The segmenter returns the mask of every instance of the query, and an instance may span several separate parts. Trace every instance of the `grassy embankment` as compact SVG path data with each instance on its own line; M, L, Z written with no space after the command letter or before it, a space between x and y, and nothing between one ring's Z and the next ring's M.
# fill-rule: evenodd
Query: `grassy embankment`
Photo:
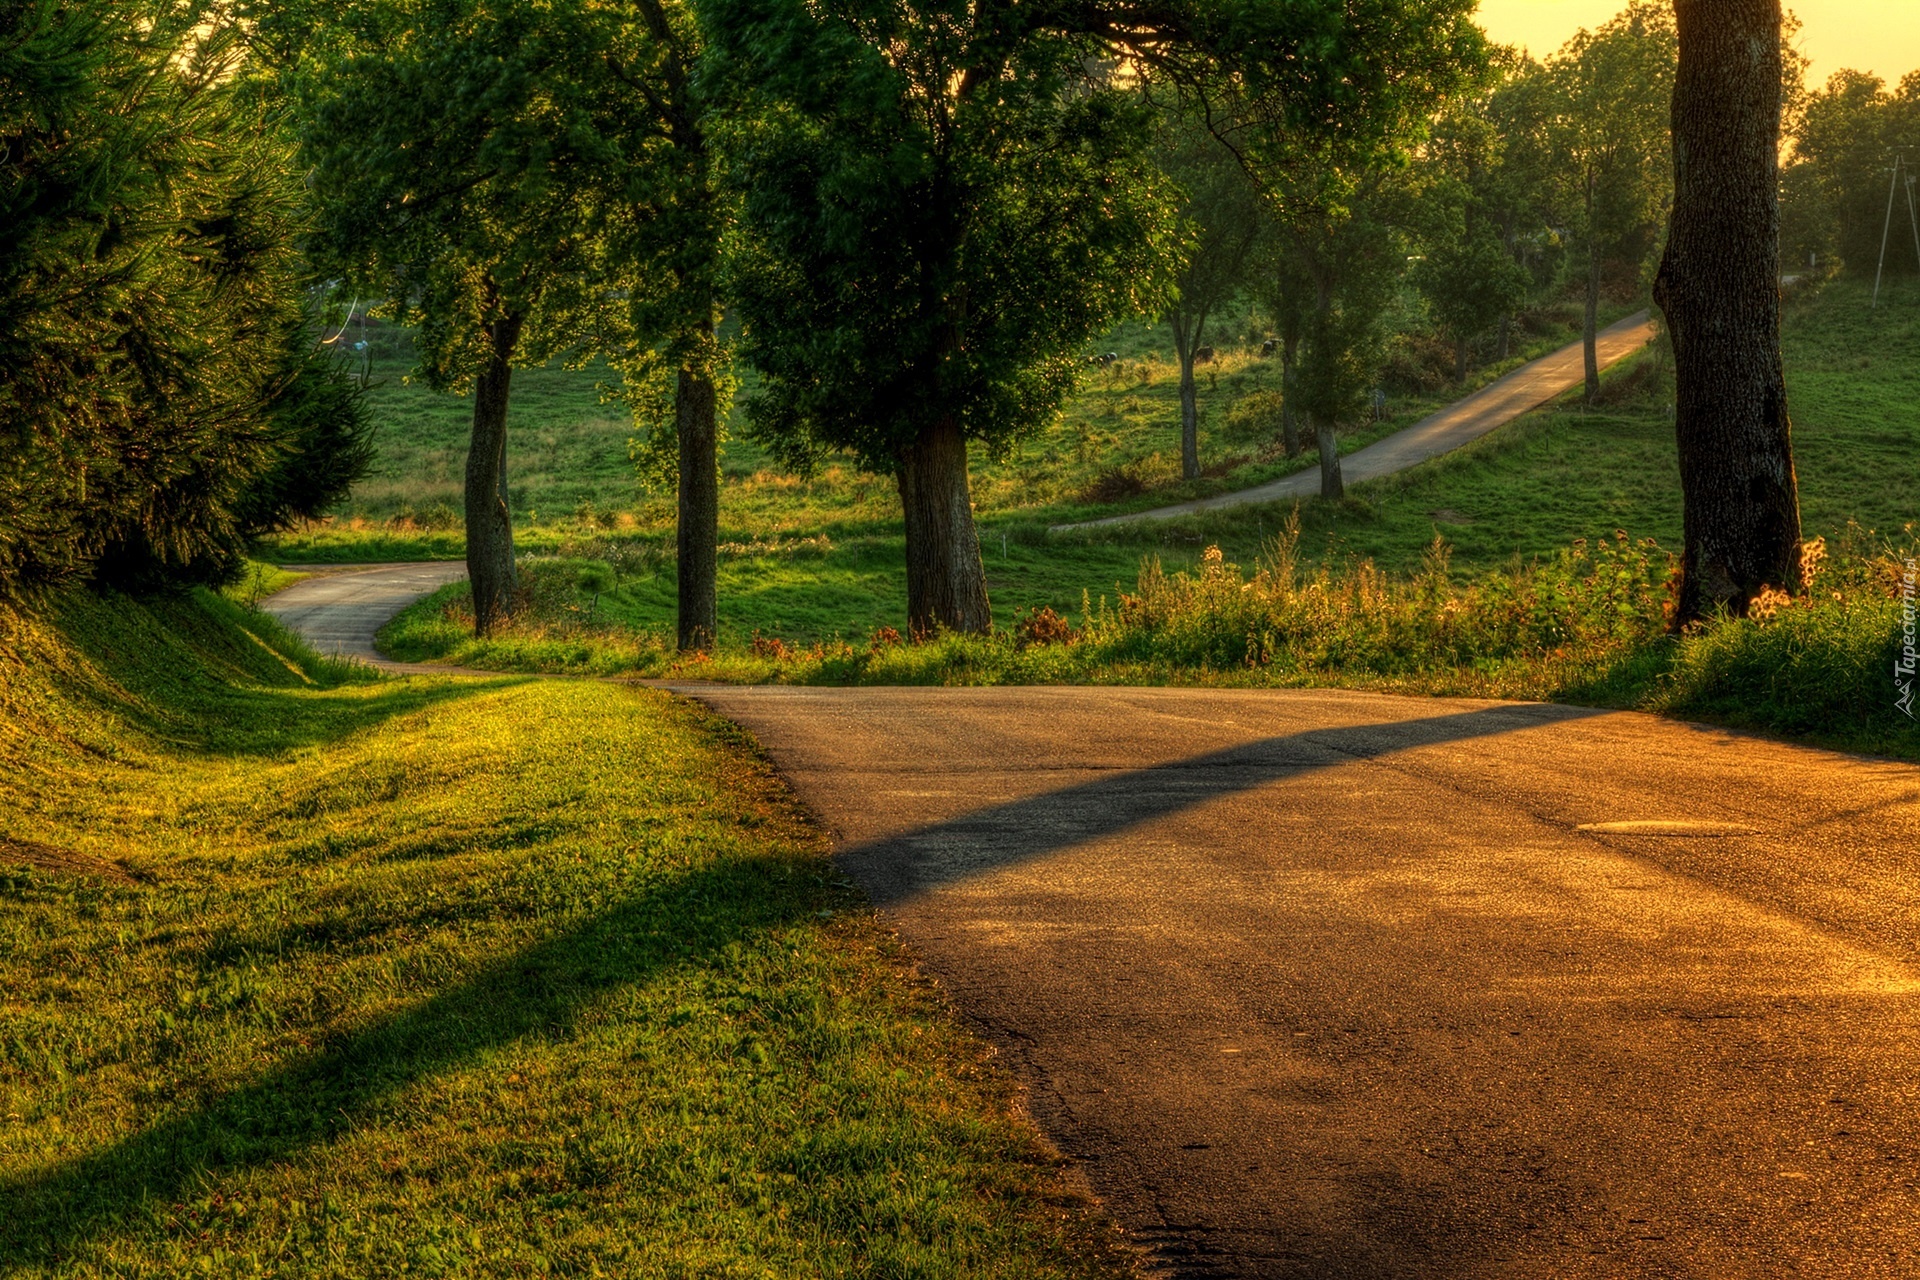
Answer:
M822 841L750 748L724 723L653 691L568 681L376 681L315 659L259 617L205 594L157 604L71 594L35 616L0 612L0 870L0 1275L433 1276L1090 1276L1117 1272L1107 1235L1067 1193L999 1076L822 859Z

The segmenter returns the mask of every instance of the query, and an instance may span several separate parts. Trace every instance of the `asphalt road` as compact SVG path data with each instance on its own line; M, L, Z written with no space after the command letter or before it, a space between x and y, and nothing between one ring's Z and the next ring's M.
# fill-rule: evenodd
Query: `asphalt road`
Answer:
M262 600L259 606L301 635L322 655L352 657L393 671L430 670L434 668L394 663L379 655L373 644L378 629L407 605L444 584L466 577L465 562L423 562L364 566L319 566L316 574Z
M1343 483L1349 486L1404 470L1465 445L1584 382L1584 342L1577 342L1526 365L1403 430L1341 458ZM1169 519L1201 512L1315 496L1321 491L1318 466L1253 488L1092 521L1053 526L1056 531L1097 527L1151 519ZM1653 335L1655 327L1643 311L1601 331L1596 342L1597 360L1603 369L1643 348Z
M1167 1275L1305 1278L1920 1277L1920 769L1742 738L1650 717L1555 707L1314 691L706 688L683 690L748 727L838 837L840 861L1029 1086L1032 1113Z

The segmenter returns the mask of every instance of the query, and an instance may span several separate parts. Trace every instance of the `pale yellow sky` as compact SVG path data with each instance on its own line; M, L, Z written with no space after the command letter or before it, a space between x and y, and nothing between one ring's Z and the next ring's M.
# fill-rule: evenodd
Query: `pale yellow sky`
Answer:
M1920 69L1920 0L1787 0L1787 7L1803 21L1799 41L1801 53L1813 60L1808 72L1809 87L1819 87L1833 71L1848 67L1877 74L1893 86L1909 71ZM1480 24L1498 42L1526 47L1538 58L1548 56L1578 29L1598 26L1624 7L1623 0L1480 0Z

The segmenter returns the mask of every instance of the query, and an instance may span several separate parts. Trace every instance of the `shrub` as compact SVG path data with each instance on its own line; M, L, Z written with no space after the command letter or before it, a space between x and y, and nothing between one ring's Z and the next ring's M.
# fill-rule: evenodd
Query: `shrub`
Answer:
M368 464L367 425L355 385L305 338L296 247L301 188L275 124L238 72L240 32L206 5L73 0L56 6L6 5L0 55L0 242L0 597L102 568L120 582L217 580L238 569L249 538L314 514L341 496Z
M1224 415L1222 434L1227 439L1245 442L1267 442L1280 439L1283 429L1282 419L1283 397L1278 390L1259 390L1242 396L1233 402Z

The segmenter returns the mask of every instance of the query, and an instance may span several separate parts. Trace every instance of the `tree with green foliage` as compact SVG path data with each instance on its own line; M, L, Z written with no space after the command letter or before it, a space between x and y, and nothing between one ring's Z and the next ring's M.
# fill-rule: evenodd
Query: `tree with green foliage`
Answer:
M1582 30L1546 63L1553 104L1549 136L1558 161L1563 219L1571 226L1585 280L1584 341L1587 403L1598 396L1597 322L1605 266L1611 259L1636 285L1655 247L1671 198L1668 121L1677 57L1677 40L1671 6L1652 0L1632 0L1619 14L1593 31Z
M615 256L627 265L630 328L636 343L621 360L629 387L659 387L653 398L631 396L647 424L653 460L659 461L670 441L676 484L677 639L680 650L709 650L717 640L718 462L721 418L731 394L731 353L718 339L722 243L733 212L718 179L709 130L710 111L699 70L703 44L696 13L689 0L602 0L606 7L633 15L609 61L614 74L636 97L629 110L644 110L650 137L641 165L629 172L626 196L633 212Z
M1675 192L1670 231L1654 291L1672 336L1676 378L1676 431L1683 497L1683 551L1672 625L1678 630L1722 611L1742 614L1765 588L1797 594L1801 589L1801 531L1780 340L1779 152L1783 78L1780 0L1676 0L1680 64L1671 107Z
M1894 158L1904 154L1910 167L1920 162L1920 72L1911 73L1891 92L1879 77L1844 69L1830 77L1824 89L1809 96L1792 135L1791 160L1783 176L1789 269L1796 270L1823 257L1838 257L1850 274L1869 277L1879 272L1883 245L1887 272L1908 275L1920 270L1920 256L1908 231L1911 218L1893 179ZM1892 235L1888 229L1889 197L1893 196Z
M1456 101L1436 119L1431 135L1420 151L1415 177L1420 189L1414 206L1417 237L1422 250L1410 274L1434 319L1454 344L1456 382L1466 381L1474 342L1508 319L1532 292L1534 282L1515 249L1532 230L1526 194L1518 189L1492 107L1498 88Z
M1284 305L1292 311L1299 336L1299 354L1284 391L1313 432L1319 460L1322 499L1344 497L1338 437L1340 431L1365 419L1381 353L1381 321L1402 275L1406 257L1404 229L1410 216L1403 172L1301 165L1276 178L1267 190L1279 209L1275 233L1285 278L1291 282Z
M1200 477L1197 390L1194 374L1197 352L1205 346L1208 320L1244 287L1250 255L1263 226L1261 200L1240 162L1200 123L1170 108L1162 113L1156 145L1156 163L1180 190L1179 216L1190 237L1180 253L1181 263L1174 281L1174 296L1163 317L1171 328L1180 377L1182 475L1190 480Z
M1499 229L1500 239L1528 277L1527 295L1515 309L1538 297L1558 279L1565 248L1553 226L1553 193L1558 166L1550 135L1552 87L1542 65L1528 57L1508 50L1496 53L1497 80L1484 101L1484 112L1498 141L1491 168L1481 172L1474 188L1478 205ZM1500 318L1497 359L1509 358L1513 316Z
M236 572L252 537L324 512L369 466L368 426L356 383L312 341L300 286L301 195L275 115L238 73L244 52L235 27L216 5L92 0L0 0L0 324L0 596L95 572L134 585L220 580Z
M1134 88L1143 78L1245 100L1270 131L1369 138L1404 103L1454 81L1482 44L1465 0L1075 0L1037 5L985 5L953 0L862 0L826 7L803 0L704 0L705 27L737 110L728 151L745 200L738 291L747 353L764 379L749 412L755 434L796 466L838 449L897 481L905 516L910 627L984 631L992 624L966 477L969 442L1000 450L1051 420L1078 377L1084 345L1121 317L1161 308L1174 229L1165 182L1151 166L1152 117Z
M1281 420L1282 442L1286 457L1297 457L1302 451L1293 379L1308 324L1314 313L1316 290L1298 252L1273 218L1266 216L1250 269L1250 290L1273 327L1273 335L1281 365Z
M473 391L474 414L466 471L467 559L479 634L511 613L516 580L507 476L507 422L513 369L561 358L578 365L605 356L633 372L639 386L664 369L682 475L682 644L712 643L717 499L714 452L718 409L714 279L721 210L714 201L692 72L698 42L688 9L648 0L629 5L589 0L378 0L314 20L296 40L286 79L301 104L302 142L325 213L315 256L339 274L377 292L397 321L416 323L421 374L434 387Z

